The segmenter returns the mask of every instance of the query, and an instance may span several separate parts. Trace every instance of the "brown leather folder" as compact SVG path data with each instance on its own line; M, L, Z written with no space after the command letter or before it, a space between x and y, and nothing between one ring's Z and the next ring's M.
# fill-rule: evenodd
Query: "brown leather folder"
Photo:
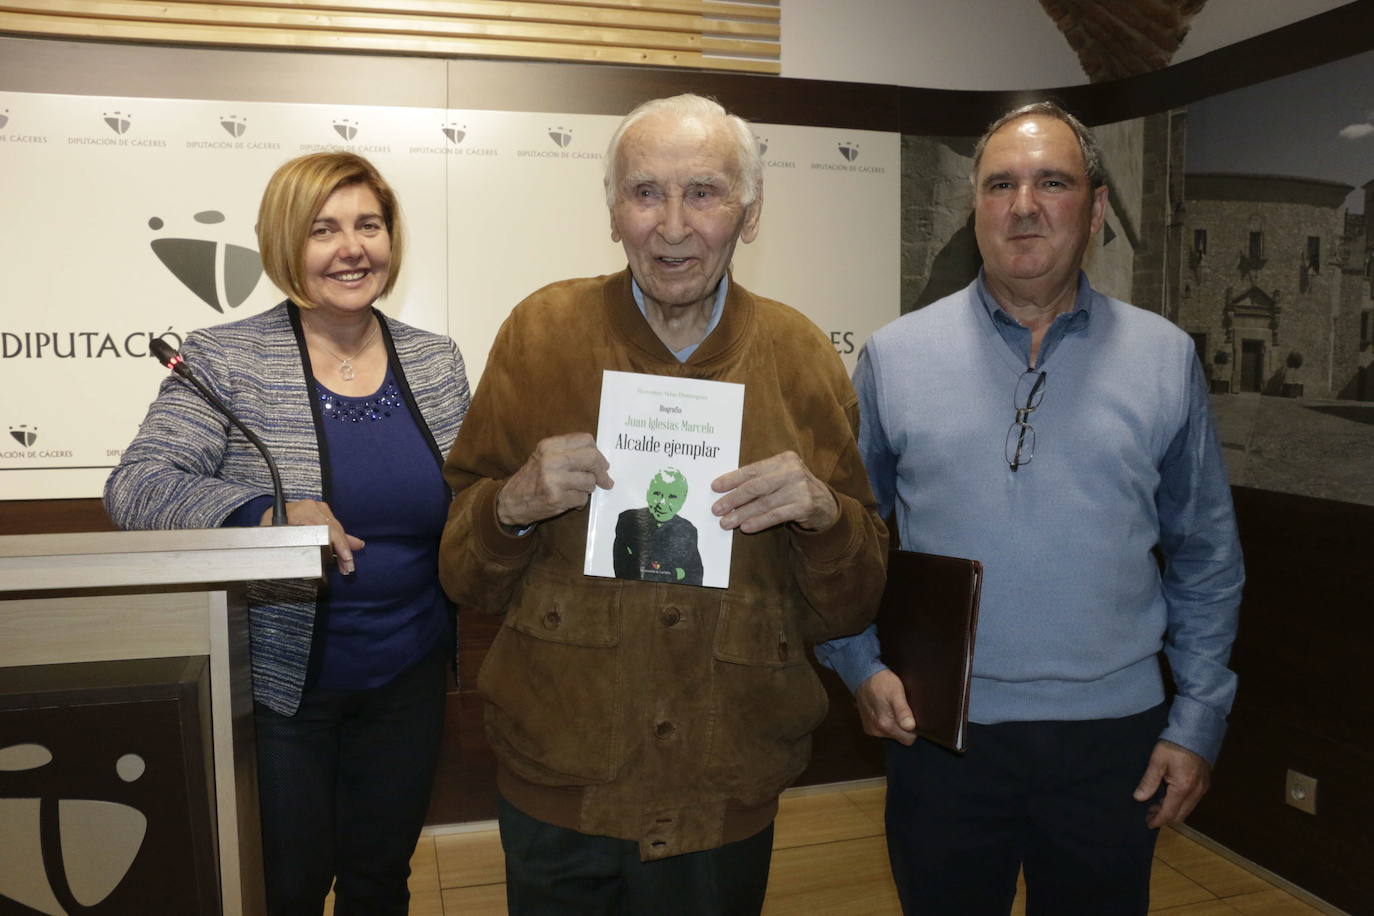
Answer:
M898 550L890 552L887 583L876 621L882 661L900 678L917 722L918 735L961 753L965 749L972 667L982 575L982 564L974 560Z

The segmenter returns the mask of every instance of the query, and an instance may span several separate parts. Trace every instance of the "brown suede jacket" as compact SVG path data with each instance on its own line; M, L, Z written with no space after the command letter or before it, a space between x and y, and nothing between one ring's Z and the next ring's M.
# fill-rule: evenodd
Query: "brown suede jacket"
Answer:
M481 668L477 685L487 701L486 730L499 762L499 789L511 804L537 819L577 831L638 841L645 861L711 848L751 836L774 818L778 795L809 762L810 734L826 715L827 695L806 659L806 645L861 630L873 617L884 584L886 539L856 446L858 403L831 343L804 315L731 282L720 322L686 363L678 363L638 311L627 271L604 277L564 281L539 290L516 308L501 329L444 473L455 494L440 553L441 581L455 602L504 615L503 625ZM827 531L809 534L789 525L734 539L728 590L583 576L586 508L538 524L521 538L507 534L496 521L495 494L545 437L574 432L595 434L603 369L738 382L746 386L740 466L792 449L834 491L841 518Z

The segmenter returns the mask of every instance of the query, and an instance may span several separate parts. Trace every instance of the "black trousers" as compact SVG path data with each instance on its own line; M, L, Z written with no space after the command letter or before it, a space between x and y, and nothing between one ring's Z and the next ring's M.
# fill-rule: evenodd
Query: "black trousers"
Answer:
M271 916L319 916L333 881L336 916L406 914L408 907L409 860L424 822L441 738L446 686L447 642L443 639L433 652L384 686L362 691L307 690L296 716L285 717L259 705L255 709L266 894Z
M725 916L756 916L762 909L771 859L773 832L772 824L753 837L710 850L642 863L637 842L587 834L541 822L500 799L499 823L506 864L508 913L512 916Z
M961 756L921 739L910 748L888 741L886 822L889 854L904 913L973 916L1006 916L1015 896L1017 872L1024 868L1028 916L1058 916L1147 913L1150 870L1157 832L1146 827L1147 802L1136 802L1132 797L1168 715L1164 705L1123 719L1060 722L1021 722L970 726L967 752Z

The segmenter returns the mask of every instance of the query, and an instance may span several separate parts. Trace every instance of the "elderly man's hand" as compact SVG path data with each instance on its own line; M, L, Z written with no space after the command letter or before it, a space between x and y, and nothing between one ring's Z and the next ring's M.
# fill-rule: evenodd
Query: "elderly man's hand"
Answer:
M830 489L813 475L794 451L787 451L723 475L712 482L712 490L725 494L711 508L720 519L721 527L728 530L737 529L745 533L755 533L779 524L791 522L808 531L824 531L839 519L839 508Z
M546 438L540 441L527 461L503 486L496 499L497 516L502 525L518 529L585 505L594 487L611 488L614 484L608 474L609 464L597 448L593 437L585 432Z
M907 701L905 691L900 679L890 669L883 669L874 674L860 684L855 695L857 706L865 733L872 736L891 738L909 747L917 737L917 723Z
M1165 793L1161 802L1151 804L1147 812L1147 826L1152 829L1168 826L1181 822L1191 813L1210 786L1211 766L1206 760L1197 754L1170 741L1160 740L1155 746L1145 772L1134 794L1136 801L1147 801L1155 795L1161 783L1165 784Z

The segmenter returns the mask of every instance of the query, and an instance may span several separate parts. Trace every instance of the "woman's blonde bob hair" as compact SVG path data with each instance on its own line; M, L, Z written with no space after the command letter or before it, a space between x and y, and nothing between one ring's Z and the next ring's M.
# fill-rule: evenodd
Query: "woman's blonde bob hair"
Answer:
M390 264L388 277L379 297L384 297L391 292L400 273L404 244L399 205L393 190L373 165L362 156L345 152L321 152L298 157L281 165L269 180L260 204L256 229L263 268L269 279L298 305L305 308L318 307L306 291L304 271L305 249L315 218L330 195L340 188L355 184L365 185L374 193L380 203L390 242Z

